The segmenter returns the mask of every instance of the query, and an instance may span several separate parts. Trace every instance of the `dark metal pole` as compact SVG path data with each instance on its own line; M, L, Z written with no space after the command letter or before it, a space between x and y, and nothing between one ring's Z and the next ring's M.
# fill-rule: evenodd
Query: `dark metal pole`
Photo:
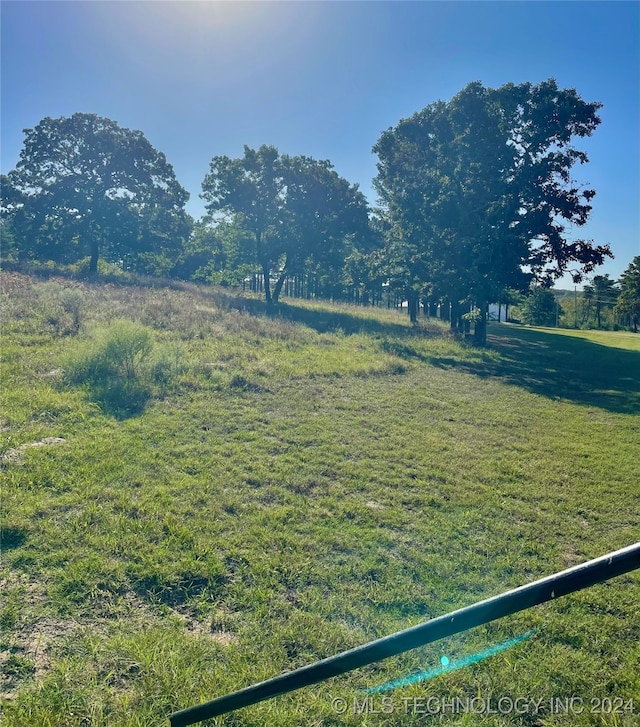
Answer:
M640 542L539 580L388 636L298 669L196 706L176 712L170 718L172 727L181 727L238 709L327 679L415 648L582 589L611 578L640 568Z

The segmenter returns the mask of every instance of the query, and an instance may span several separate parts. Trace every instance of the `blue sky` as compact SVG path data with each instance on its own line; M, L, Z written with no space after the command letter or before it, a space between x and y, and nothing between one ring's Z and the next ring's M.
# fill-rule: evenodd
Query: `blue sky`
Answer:
M142 130L153 145L166 155L182 185L192 194L187 209L197 218L203 213L200 186L212 155L242 156L243 145L274 144L282 152L330 160L341 175L358 184L373 204L376 200L370 183L376 172L376 158L370 150L382 131L438 99L448 100L470 81L479 80L489 87L555 77L561 87L575 88L585 101L602 101L601 122L593 137L576 143L589 154L590 163L575 170L576 180L597 189L589 225L569 232L570 239L583 238L610 244L617 257L597 271L617 278L640 251L640 2L301 2L111 1L59 1L2 0L1 170L4 174L15 166L23 143L22 129L34 127L42 118L66 116L79 111L111 118L124 127ZM568 278L557 286L573 287Z

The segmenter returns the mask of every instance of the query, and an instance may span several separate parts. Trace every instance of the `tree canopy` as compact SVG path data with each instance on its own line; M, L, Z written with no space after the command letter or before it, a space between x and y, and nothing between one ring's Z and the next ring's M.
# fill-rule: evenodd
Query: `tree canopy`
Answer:
M551 290L539 286L535 286L528 297L524 301L521 307L521 311L523 322L530 325L539 326L553 326L559 315L559 303Z
M620 318L628 320L637 332L640 321L640 256L636 256L622 275L619 281L620 289L620 293L614 311Z
M7 177L3 186L3 214L9 218L19 253L24 256L67 262L90 255L90 272L95 273L100 254L112 260L122 259L141 272L160 272L170 267L172 257L189 234L190 220L183 209L189 195L176 180L173 169L163 154L155 150L141 132L122 128L114 121L91 114L77 113L68 118L45 118L33 129L26 129L24 146L17 166Z
M510 294L548 287L567 272L579 283L611 254L609 247L574 237L573 230L586 224L595 192L572 181L573 166L588 162L586 153L572 145L575 138L589 137L598 126L600 103L583 101L574 89L560 89L552 78L540 84L508 84L495 89L471 82L449 101L437 101L382 133L373 150L379 157L374 185L380 204L372 215L361 192L336 172L331 163L304 156L281 155L274 146L245 147L242 157L214 156L201 187L207 213L197 223L183 210L189 195L175 179L173 168L140 132L126 129L109 119L79 112L68 118L45 118L33 129L25 129L25 143L16 168L1 179L1 225L4 260L46 259L65 264L88 258L90 272L96 273L99 257L146 274L165 274L231 285L246 284L263 289L268 304L277 302L282 293L371 301L408 301L411 318L416 321L420 302L448 313L453 328L474 322L477 343L485 342L488 302L507 303ZM598 327L618 292L607 275L593 277L584 299L594 304ZM631 311L628 294L617 309Z
M269 304L277 302L286 277L306 270L321 269L323 273L340 275L346 257L353 247L365 244L368 231L368 212L365 198L358 189L339 176L328 161L318 161L309 157L280 155L274 146L263 146L256 150L244 146L244 157L233 159L223 155L212 158L209 174L204 178L202 198L210 215L220 214L251 233L251 246L245 248L245 260L259 265L262 271L266 299Z
M585 284L583 288L583 296L586 302L583 315L583 322L588 319L591 311L591 305L594 304L597 329L601 328L602 324L602 312L608 307L612 307L615 303L619 291L616 288L616 281L612 279L607 275L597 275L593 277L591 284Z
M551 80L538 84L508 84L497 89L484 88L478 81L470 84L447 103L438 101L383 133L373 150L380 157L375 185L389 229L388 242L392 260L400 260L407 295L424 294L447 298L456 304L463 300L473 302L482 311L475 329L480 343L485 339L485 306L507 287L525 291L533 280L547 286L568 271L577 282L610 254L608 246L595 246L588 240L566 241L566 224L583 225L587 220L595 190L581 190L571 181L570 170L576 162L587 163L587 155L571 146L571 138L589 136L601 121L596 113L602 104L584 102L573 89L562 90Z

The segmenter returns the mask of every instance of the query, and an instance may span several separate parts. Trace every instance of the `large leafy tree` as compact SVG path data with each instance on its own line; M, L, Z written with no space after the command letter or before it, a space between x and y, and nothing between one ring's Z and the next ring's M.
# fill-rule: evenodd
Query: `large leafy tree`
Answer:
M215 156L210 163L210 170L203 181L201 198L205 200L209 214L225 221L234 221L250 233L251 249L246 251L246 259L258 263L263 271L267 303L271 303L270 275L280 256L278 240L285 194L285 186L278 152L275 147L263 146L257 151L244 146L244 157L235 159L225 156Z
M421 114L400 122L396 129L390 129L382 135L372 150L379 155L378 172L374 185L380 199L379 219L387 240L387 256L390 284L402 292L409 302L409 312L413 321L417 320L417 302L420 294L431 294L433 288L442 277L443 248L445 244L443 233L449 213L449 191L443 166L443 157L439 149L440 143L446 143L449 129L446 123L446 105L440 102L427 107Z
M619 281L620 289L620 293L614 311L621 319L629 321L633 327L636 333L640 322L640 256L636 256L622 275Z
M325 272L337 269L351 249L366 235L368 223L366 200L362 194L334 171L330 163L309 158L281 155L274 146L263 146L256 150L245 146L243 157L234 159L224 156L214 157L202 186L206 209L212 217L234 222L250 233L250 246L245 247L244 259L260 266L267 304L276 303L286 277L313 270ZM271 280L275 275L275 283L272 289Z
M281 241L284 254L274 292L276 300L287 275L311 274L324 282L323 288L337 290L343 281L343 273L347 257L368 247L372 240L366 200L357 187L338 175L329 161L318 161L306 156L289 157L285 155L282 159L286 192Z
M45 118L33 129L26 129L24 146L17 166L8 176L9 198L2 209L11 219L22 255L66 261L90 255L90 272L95 273L100 255L112 260L126 259L131 266L148 271L166 270L189 233L190 221L183 208L189 196L177 181L173 170L163 154L154 149L142 132L122 128L114 121L91 114L77 113L67 118Z
M583 225L587 219L594 190L580 190L571 180L570 171L575 162L586 163L586 154L571 147L571 138L589 136L600 121L596 113L601 104L584 102L573 90L560 90L553 79L540 84L507 85L497 89L486 89L478 82L470 84L447 103L437 102L383 133L374 148L380 159L375 184L389 222L391 248L406 250L405 274L409 285L450 299L455 304L464 300L474 302L480 312L476 326L476 340L482 344L486 338L486 303L498 298L504 287L525 291L533 279L545 286L569 271L577 282L611 253L607 246L595 247L588 241L567 242L566 224Z
M175 262L170 272L170 276L188 280L207 281L214 271L223 269L226 265L226 256L222 241L216 231L209 225L205 219L194 221L189 239L185 244L180 256Z

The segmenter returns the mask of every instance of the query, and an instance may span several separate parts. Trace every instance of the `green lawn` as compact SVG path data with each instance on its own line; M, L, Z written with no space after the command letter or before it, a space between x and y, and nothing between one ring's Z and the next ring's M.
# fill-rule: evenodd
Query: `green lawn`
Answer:
M478 351L455 339L436 321L414 330L400 313L290 301L269 317L260 301L187 285L159 288L80 286L80 334L63 302L65 281L33 284L19 275L5 275L2 359L2 565L0 570L4 725L43 727L136 727L167 724L171 712L269 678L640 540L640 354L633 334L567 331L491 325L487 350ZM624 727L640 724L640 574L636 572L327 682L228 715L210 723L228 726L375 725L602 725ZM66 373L119 317L133 319L148 329L155 349L138 367L136 407L129 392L71 381ZM534 629L535 637L469 667L388 693L393 713L354 712L362 690L439 665L442 654L453 662ZM506 714L420 714L420 699L544 700L537 710ZM583 699L583 713L555 714L548 700ZM592 699L621 697L605 714L591 713ZM331 706L333 698L345 698L349 709L341 715Z
M640 351L640 335L627 331L582 330L577 330L539 327L532 329L542 332L556 334L566 336L572 336L597 343L607 346L636 351Z

